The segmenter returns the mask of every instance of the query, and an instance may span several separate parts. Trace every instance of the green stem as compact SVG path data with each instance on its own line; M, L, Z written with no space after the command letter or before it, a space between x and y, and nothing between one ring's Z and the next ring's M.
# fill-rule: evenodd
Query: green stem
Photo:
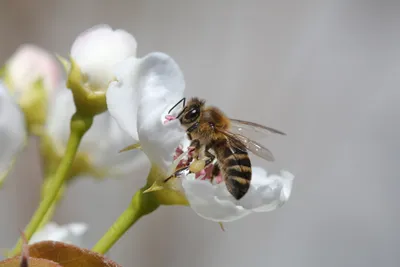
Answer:
M40 231L53 217L55 210L58 204L62 198L66 187L66 186L65 182L59 191L58 194L56 198L51 205L51 206L47 211L45 215L42 219L36 231ZM42 198L43 200L46 196L47 192L46 191Z
M129 206L120 216L103 236L92 249L93 251L98 253L105 254L125 233L133 224L143 216L148 214L152 212L157 209L160 205L152 193L142 193L149 187L147 186L146 186L135 193Z
M40 231L52 218L54 214L55 210L56 207L59 201L59 200L56 199L51 205L42 219L36 231Z
M45 196L40 203L31 220L25 229L24 233L28 241L30 239L41 223L43 219L57 197L59 192L68 176L69 171L75 158L75 156L82 138L86 132L90 129L93 121L93 116L82 116L77 112L72 117L70 127L71 130L65 153L56 171L47 194ZM11 253L11 257L20 254L23 241L20 237L17 244Z

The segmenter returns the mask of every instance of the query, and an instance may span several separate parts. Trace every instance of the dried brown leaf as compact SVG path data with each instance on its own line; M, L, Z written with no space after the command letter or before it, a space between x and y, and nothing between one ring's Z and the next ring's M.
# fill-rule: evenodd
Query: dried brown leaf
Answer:
M29 246L29 252L31 257L45 259L56 262L60 264L64 267L121 267L121 266L111 260L107 259L102 255L98 253L69 244L61 242L49 241L42 241Z
M5 260L0 262L0 267L63 267L57 263L50 260L30 257L29 252L29 247L25 234L21 231L20 231L23 242L21 254L21 256L18 256L11 258Z
M50 260L35 258L30 257L28 261L28 266L31 267L62 267L61 265L57 263ZM17 257L10 258L0 262L0 267L20 267L22 258L21 256L15 256Z

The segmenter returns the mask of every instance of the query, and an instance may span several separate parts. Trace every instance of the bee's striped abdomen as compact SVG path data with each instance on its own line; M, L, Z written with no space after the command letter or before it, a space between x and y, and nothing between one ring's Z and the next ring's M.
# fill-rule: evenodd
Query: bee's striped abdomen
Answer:
M249 188L252 174L251 166L251 162L247 152L231 147L226 143L223 145L219 143L219 153L217 153L218 160L220 163L221 170L224 177L226 185L228 190L235 198L239 200L246 194Z

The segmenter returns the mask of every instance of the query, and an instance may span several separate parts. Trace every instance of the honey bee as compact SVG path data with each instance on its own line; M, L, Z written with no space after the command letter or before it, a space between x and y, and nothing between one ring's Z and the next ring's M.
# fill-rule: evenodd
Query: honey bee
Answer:
M248 153L248 151L268 161L274 161L274 157L270 150L250 138L246 137L245 132L257 132L263 134L268 134L272 133L276 134L285 135L286 134L278 130L255 123L246 121L228 118L221 110L215 107L205 105L205 101L197 98L191 98L185 106L186 99L182 98L169 112L169 113L178 105L183 101L183 109L176 117L185 129L188 137L191 141L191 146L194 150L193 157L194 161L205 160L200 170L217 160L212 171L212 178L221 174L225 182L228 191L237 200L241 199L247 192L249 188L252 175L251 162ZM233 133L234 129L239 133ZM189 166L184 169L190 169Z

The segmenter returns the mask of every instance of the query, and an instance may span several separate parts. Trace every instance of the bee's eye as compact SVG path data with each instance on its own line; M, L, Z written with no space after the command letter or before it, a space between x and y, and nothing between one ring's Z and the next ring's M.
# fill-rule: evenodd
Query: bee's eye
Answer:
M199 115L199 108L196 107L191 109L185 114L184 119L187 121L191 122L197 119Z

